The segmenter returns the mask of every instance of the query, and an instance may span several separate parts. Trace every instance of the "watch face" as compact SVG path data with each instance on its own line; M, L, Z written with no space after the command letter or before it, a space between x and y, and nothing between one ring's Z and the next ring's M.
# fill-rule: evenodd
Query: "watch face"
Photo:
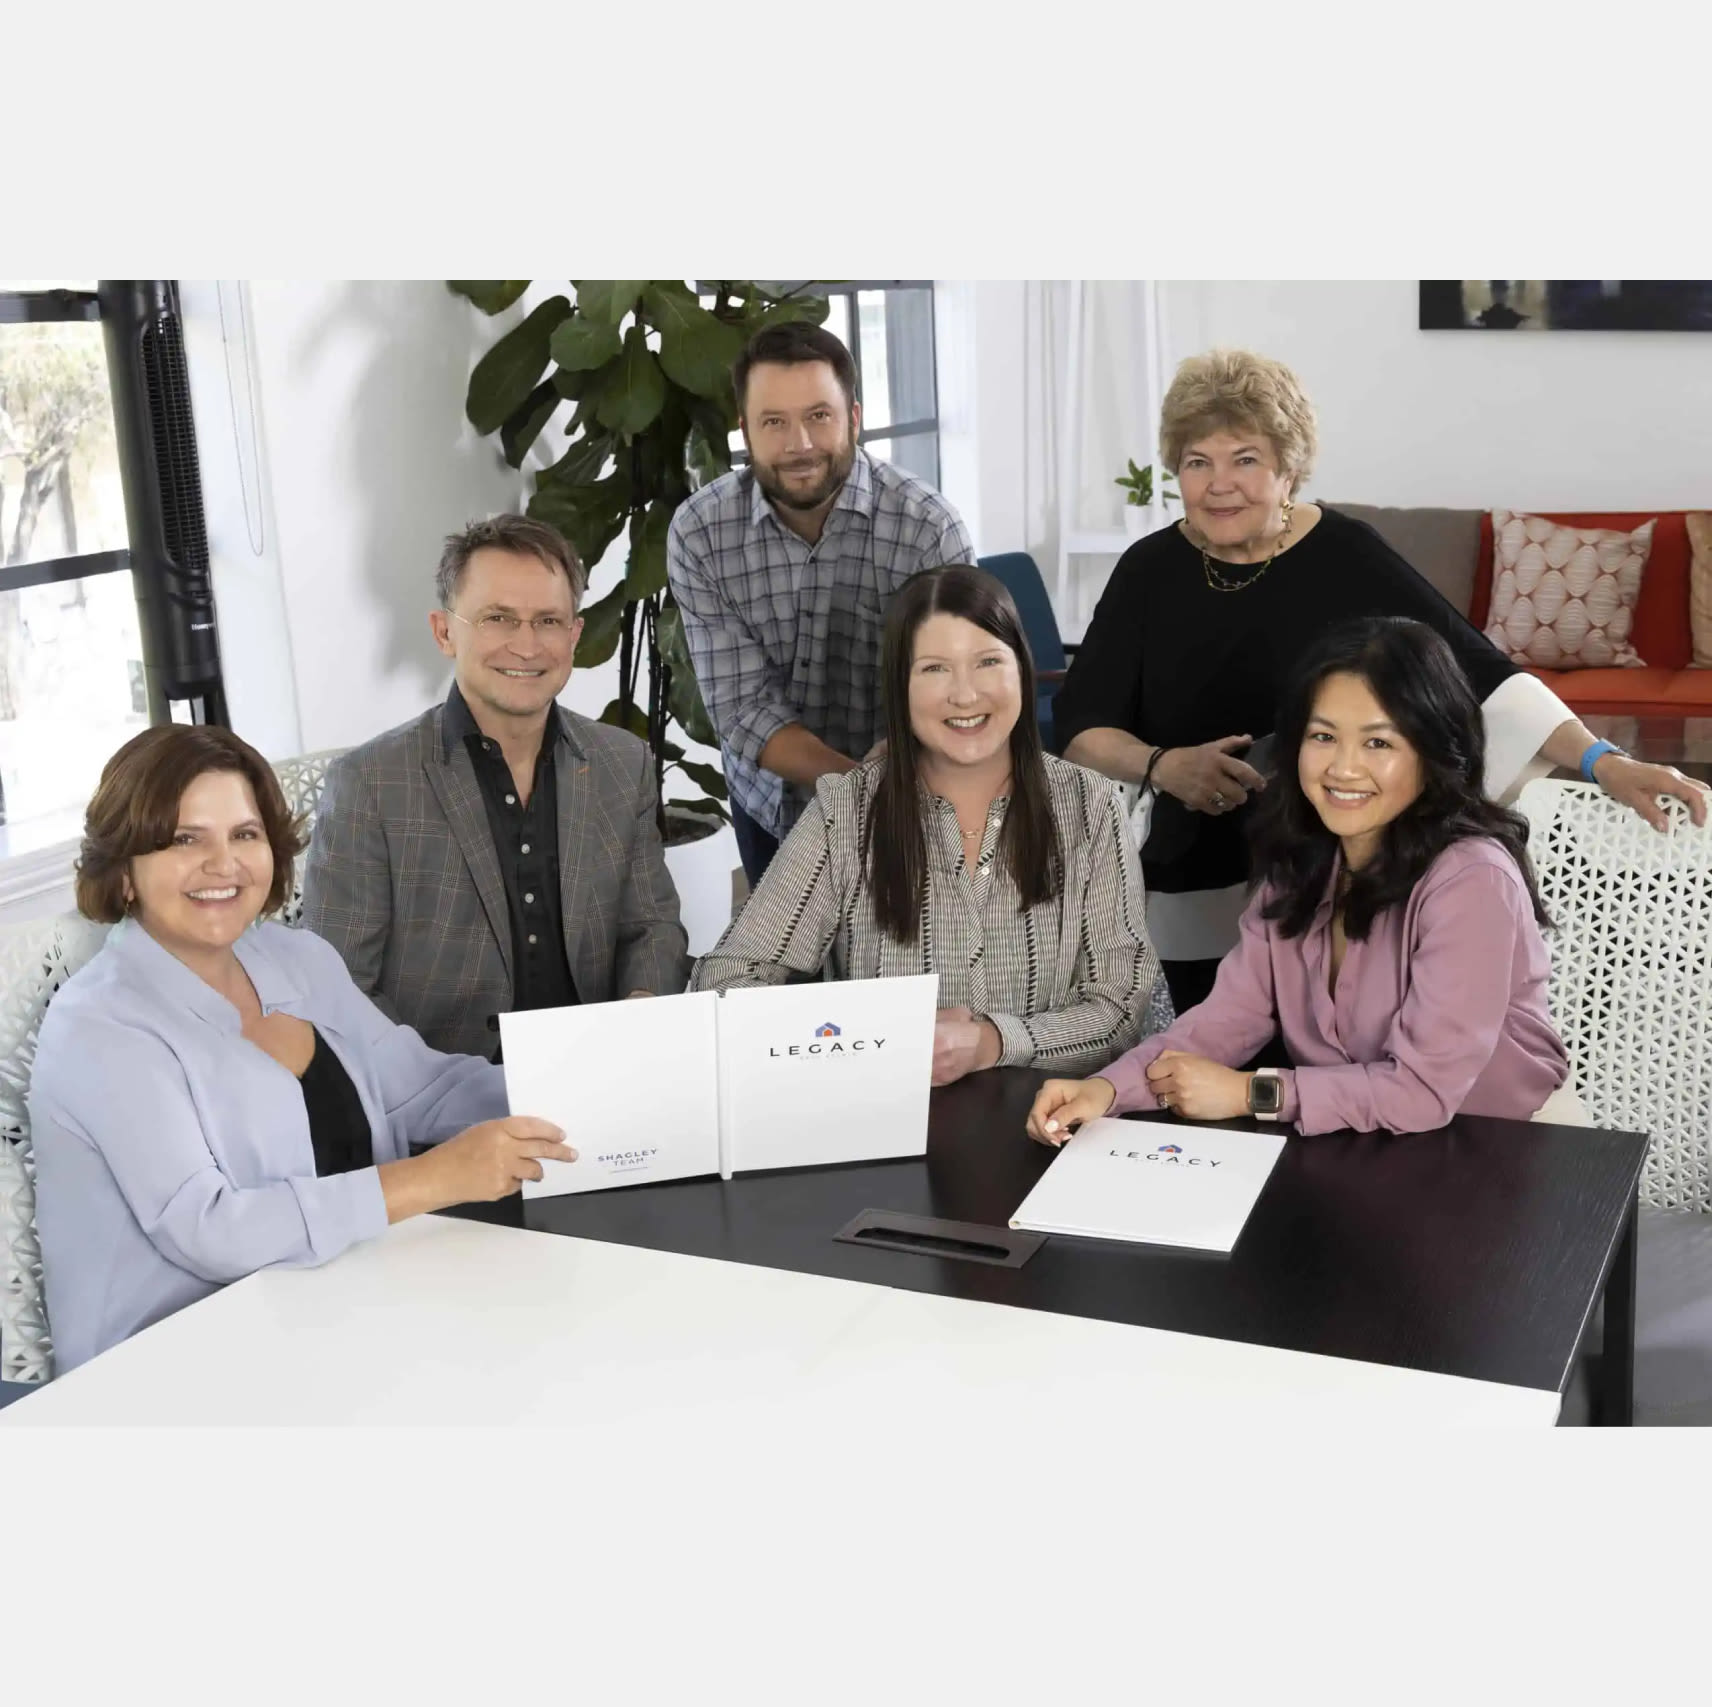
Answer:
M1282 1084L1276 1077L1257 1075L1250 1082L1249 1098L1251 1109L1257 1113L1277 1114L1282 1105Z

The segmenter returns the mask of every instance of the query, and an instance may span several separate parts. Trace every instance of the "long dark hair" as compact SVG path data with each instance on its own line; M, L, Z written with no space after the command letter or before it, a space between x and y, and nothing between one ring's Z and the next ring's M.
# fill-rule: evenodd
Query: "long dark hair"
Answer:
M1423 787L1418 799L1386 825L1375 858L1350 877L1342 905L1346 935L1364 940L1379 912L1403 903L1437 857L1456 840L1483 836L1499 842L1514 858L1528 889L1536 921L1549 927L1526 849L1527 819L1490 801L1484 794L1485 732L1480 706L1449 644L1433 628L1409 619L1381 616L1335 628L1298 666L1283 694L1276 729L1277 772L1262 796L1250 833L1256 884L1271 883L1274 895L1263 912L1289 938L1305 933L1324 895L1341 845L1302 790L1297 763L1318 691L1325 678L1340 673L1360 677L1420 758Z
M1063 864L1037 721L1035 668L1015 605L1001 581L972 566L948 566L925 571L910 578L891 602L885 625L882 665L887 747L863 844L876 921L896 943L917 941L927 903L926 835L920 799L920 745L910 725L909 688L916 632L931 615L942 613L964 618L1009 648L1017 658L1021 691L1021 708L1010 737L1012 791L996 854L1006 862L1024 910L1058 895L1063 885Z

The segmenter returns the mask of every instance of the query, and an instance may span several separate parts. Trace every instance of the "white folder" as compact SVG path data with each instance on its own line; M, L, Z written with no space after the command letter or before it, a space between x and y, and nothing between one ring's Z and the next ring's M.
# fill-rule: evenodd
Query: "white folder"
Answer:
M629 1000L499 1016L510 1109L560 1125L580 1157L575 1164L545 1163L543 1181L522 1184L529 1198L720 1173L919 1155L925 1153L938 978L929 974Z
M1085 1123L1065 1145L1010 1220L1012 1228L1227 1252L1232 1249L1283 1148L1285 1134L1224 1131L1175 1122L1141 1122L1104 1118Z
M524 1198L589 1191L645 1181L657 1182L717 1172L719 1164L716 1015L720 999L711 992L500 1014L500 1028L509 1107L514 1114L545 1118L561 1128L578 1155L576 1163L544 1162L542 1182L523 1181Z

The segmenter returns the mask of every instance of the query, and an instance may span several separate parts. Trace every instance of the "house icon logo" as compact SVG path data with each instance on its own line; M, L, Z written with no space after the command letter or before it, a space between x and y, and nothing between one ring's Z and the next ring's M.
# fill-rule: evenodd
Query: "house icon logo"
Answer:
M1172 1155L1176 1155L1181 1153L1181 1147L1171 1144L1160 1146L1158 1153Z
M800 1058L817 1058L823 1060L878 1052L885 1047L886 1039L860 1036L845 1040L840 1025L828 1021L813 1029L811 1043L781 1043L767 1047L767 1056L771 1059Z

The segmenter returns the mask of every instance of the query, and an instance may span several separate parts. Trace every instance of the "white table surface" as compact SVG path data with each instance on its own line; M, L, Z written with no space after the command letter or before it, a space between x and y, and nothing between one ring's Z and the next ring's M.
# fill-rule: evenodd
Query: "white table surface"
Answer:
M1560 1404L1556 1393L459 1220L423 1216L318 1268L268 1270L224 1289L0 1411L0 1429L52 1425L547 1425L597 1439L655 1427L679 1437L690 1424L716 1456L722 1431L811 1429L873 1444L894 1431L900 1441L1062 1433L1068 1419L1096 1417L1108 1428L1208 1419L1289 1421L1317 1428L1440 1425L1553 1426Z

